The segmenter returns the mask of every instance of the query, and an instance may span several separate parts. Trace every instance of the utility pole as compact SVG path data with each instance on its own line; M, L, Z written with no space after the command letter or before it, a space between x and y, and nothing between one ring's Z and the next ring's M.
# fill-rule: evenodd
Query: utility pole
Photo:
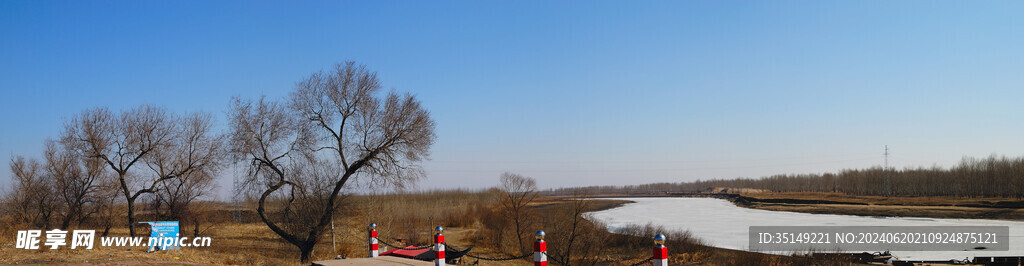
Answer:
M885 174L884 180L885 190L885 194L887 197L891 195L891 191L890 176L888 162L889 152L888 145L885 145L885 152L884 150L885 161L883 170Z

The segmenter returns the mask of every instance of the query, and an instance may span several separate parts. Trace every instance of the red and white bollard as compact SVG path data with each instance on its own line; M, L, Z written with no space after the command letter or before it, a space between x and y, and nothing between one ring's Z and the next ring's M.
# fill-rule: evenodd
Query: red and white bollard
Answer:
M368 228L369 240L369 257L372 258L378 257L378 233L376 229L375 230L376 225L375 223L371 223Z
M443 229L440 225L435 228L436 233L434 237L435 247L435 266L442 266L446 265L445 258L445 244L444 237L442 233Z
M534 244L534 266L547 266L546 243L544 240L545 232L541 230L536 232L536 240Z
M661 234L658 234L654 237L655 245L653 249L653 253L652 266L668 266L668 258L667 249L664 243L666 239L665 235Z

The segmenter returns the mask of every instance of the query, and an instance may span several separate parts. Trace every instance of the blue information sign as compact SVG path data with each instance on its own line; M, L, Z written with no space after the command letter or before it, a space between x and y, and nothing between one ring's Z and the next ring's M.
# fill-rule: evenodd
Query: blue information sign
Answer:
M156 221L152 222L143 222L150 225L151 229L149 248L149 252L162 250L175 249L179 248L177 241L179 234L179 221Z

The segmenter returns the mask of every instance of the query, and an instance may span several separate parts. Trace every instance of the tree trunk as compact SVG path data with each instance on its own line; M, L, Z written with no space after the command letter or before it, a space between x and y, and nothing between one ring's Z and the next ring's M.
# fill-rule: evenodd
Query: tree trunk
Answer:
M301 255L301 264L309 264L314 247L314 245L310 244L305 244L301 246L300 245Z
M128 212L128 225L131 238L136 236L136 221L134 215L134 200L130 198L129 197L127 202Z
M194 226L193 235L196 239L197 238L199 237L200 229L200 223L198 220L198 218L193 218L193 222Z
M71 222L73 217L73 211L69 211L69 212L63 219L60 228L66 230L67 230L70 225Z
M515 228L515 233L517 238L520 254L526 252L524 244L522 238L522 234L519 216L518 213L517 213L513 220L514 220Z
M126 199L128 212L127 214L128 218L128 224L130 235L131 237L135 237L136 233L134 213L134 203L135 197L131 196L131 193L125 179L127 169L118 171L121 190ZM113 163L108 161L109 162L113 167Z

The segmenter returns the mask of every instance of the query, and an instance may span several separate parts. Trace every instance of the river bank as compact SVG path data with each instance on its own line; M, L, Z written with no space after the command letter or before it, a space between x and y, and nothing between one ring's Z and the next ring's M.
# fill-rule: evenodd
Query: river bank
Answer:
M686 230L710 246L721 248L745 251L757 251L750 249L749 227L755 226L1008 226L1010 239L1008 251L988 250L904 251L894 249L892 253L900 260L943 260L998 256L1019 256L1024 253L1024 248L1016 239L1024 235L1024 222L986 219L958 219L899 217L879 217L773 211L741 207L727 200L710 197L631 197L618 200L630 200L636 202L619 208L590 213L591 218L604 224L613 231L632 224L651 224L663 226L668 230ZM786 252L768 252L776 254L802 254L807 252L839 250L830 246L820 246ZM880 244L875 248L864 250L841 250L841 252L859 253L892 250L885 244Z
M786 211L819 214L834 214L868 216L944 218L982 219L990 219L1020 221L1024 220L1024 201L1011 198L963 198L941 197L903 197L861 196L838 193L806 192L769 192L745 191L733 193L726 190L711 192L684 192L653 194L625 195L618 194L598 195L593 198L650 197L706 197L726 199L741 207L777 211Z
M703 241L716 238L712 237L705 238L700 234L692 234L684 229L660 226L664 223L651 223L647 222L626 224L616 224L611 227L603 223L593 225L590 214L626 209L637 204L637 200L626 198L621 199L601 198L587 201L586 214L579 218L587 217L583 221L588 225L584 227L584 235L595 232L586 233L585 230L599 230L600 237L588 245L602 250L603 256L633 257L640 258L650 255L650 250L642 248L652 244L651 236L657 233L668 234L669 257L671 262L683 265L852 265L848 259L837 257L818 257L792 256L788 254L771 254L749 251L739 248L715 246ZM565 212L558 210L573 206L574 202L567 197L553 197L540 200L530 207L538 213L552 215L565 219ZM641 260L626 260L617 263L631 264ZM551 241L548 248L555 246L560 241ZM558 228L550 228L549 233L557 232ZM621 241L628 238L632 240Z

